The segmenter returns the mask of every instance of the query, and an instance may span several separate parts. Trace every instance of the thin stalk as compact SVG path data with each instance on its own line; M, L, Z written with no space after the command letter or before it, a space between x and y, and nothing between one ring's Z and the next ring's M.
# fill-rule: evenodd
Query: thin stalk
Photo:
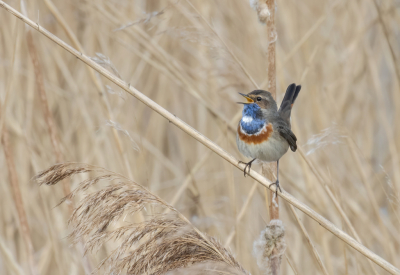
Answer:
M21 235L22 235L26 249L28 261L30 269L30 274L34 275L38 274L36 264L34 258L34 251L30 234L30 231L26 213L24 207L23 201L19 185L18 178L13 155L9 141L8 131L6 125L4 125L2 133L1 142L3 148L8 170L9 180L10 185L14 201L18 216Z
M324 275L329 275L329 274L324 264L323 263L321 258L318 252L310 238L310 237L307 231L296 212L293 206L291 205L289 205L290 209L293 214L305 237L313 254L313 255L322 271Z
M12 192L12 194L17 212L19 221L20 232L23 238L26 249L28 261L30 269L30 273L34 275L38 274L36 263L34 259L34 251L30 234L29 224L28 223L26 213L24 208L22 196L19 185L17 173L12 151L10 146L6 118L6 109L10 92L13 84L16 55L20 47L19 38L19 33L17 30L17 25L16 23L14 29L16 33L14 44L15 45L12 59L11 74L6 90L4 105L0 102L0 112L1 116L0 123L0 137L8 170L9 181ZM4 256L7 260L7 255Z
M276 4L275 0L267 0L266 3L268 8L269 14L266 24L267 26L268 47L267 51L268 73L268 82L267 89L276 100L276 45L277 35L275 21L275 16ZM269 212L270 220L279 219L279 201L277 196L275 192L271 191L269 193ZM276 275L280 274L281 257L276 257L272 254L271 266L272 268L272 274ZM270 171L276 171L277 167L277 163L272 163L270 164L263 164L262 168L262 172L265 177L271 178L271 174Z
M0 236L0 250L3 256L3 258L2 258L6 267L7 267L9 271L12 271L12 274L23 275L25 274L14 257L12 253L8 247L6 245L2 238Z
M75 47L84 55L84 50L82 46L69 26L61 14L51 0L45 0L44 2L66 33L69 38L72 42ZM100 93L103 105L104 109L105 108L108 120L115 122L113 112L108 101L105 90L96 76L93 70L88 69L89 74L96 87ZM133 175L130 167L128 159L117 131L114 127L112 130L116 145L121 156L123 162L125 166L125 169L130 178L133 179Z
M43 110L43 114L45 119L56 160L57 164L63 162L63 158L60 146L59 136L57 132L52 114L50 110L45 89L43 77L41 68L39 63L39 59L35 44L33 38L31 30L28 30L26 34L28 49L32 62L34 68L36 84L40 97L41 105ZM63 187L64 195L66 196L71 193L70 185L69 181L63 181ZM69 206L72 213L73 206L70 204Z
M225 247L229 247L230 244L236 234L236 229L240 223L241 219L242 219L255 192L257 187L257 183L255 182L252 186L247 196L245 201L242 206L238 215L237 216L236 220L236 224L235 228L231 231L224 245Z
M231 56L236 62L240 67L243 72L249 79L256 88L259 89L260 87L252 77L248 71L234 53L231 49L217 32L215 29L204 17L197 9L189 0L186 0L186 1L196 12L200 17L206 24L210 29L218 38L227 50Z

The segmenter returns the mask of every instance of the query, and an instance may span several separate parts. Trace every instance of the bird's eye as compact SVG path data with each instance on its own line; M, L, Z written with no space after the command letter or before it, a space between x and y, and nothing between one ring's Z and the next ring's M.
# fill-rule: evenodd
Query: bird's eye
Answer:
M257 101L261 101L263 99L261 97L257 97Z

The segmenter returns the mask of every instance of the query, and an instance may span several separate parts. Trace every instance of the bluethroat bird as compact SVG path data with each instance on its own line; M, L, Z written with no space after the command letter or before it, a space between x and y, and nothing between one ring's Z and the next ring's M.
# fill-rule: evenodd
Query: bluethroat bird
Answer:
M297 138L291 130L290 117L293 105L301 89L301 85L291 84L287 89L279 110L275 101L270 92L262 90L255 90L248 94L239 94L247 99L247 103L238 102L244 105L242 116L238 126L236 140L239 151L244 155L254 159L247 163L240 161L239 163L246 164L244 171L244 176L249 173L253 162L257 159L264 162L277 162L277 180L269 186L276 185L276 193L278 189L282 192L279 183L279 159L287 152L289 147L294 153L297 148L296 142Z

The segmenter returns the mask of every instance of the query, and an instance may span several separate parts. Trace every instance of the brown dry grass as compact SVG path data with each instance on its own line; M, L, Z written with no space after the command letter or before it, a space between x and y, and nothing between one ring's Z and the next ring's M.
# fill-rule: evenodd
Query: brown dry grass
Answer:
M379 4L380 16L373 1L357 2L285 1L278 2L277 21L277 96L279 101L288 83L302 83L303 89L294 109L292 124L306 155L306 160L299 154L288 153L281 161L281 184L285 189L360 240L369 248L398 267L400 266L399 209L400 174L399 165L399 137L400 84L396 71L399 61L400 12L397 1L386 1ZM77 48L65 31L68 27L86 54L95 57L99 52L112 62L106 68L115 73L115 68L122 78L231 153L239 157L233 135L229 130L237 121L234 117L240 109L234 102L238 101L237 92L251 91L255 86L252 80L265 89L267 60L265 54L267 43L265 26L259 24L247 1L193 2L202 17L185 1L57 1L53 2L65 20L58 20L42 1L28 1L26 8L29 17L37 20L41 25ZM92 74L83 64L42 36L32 32L44 80L50 110L55 122L64 159L94 164L130 177L166 201L174 201L175 207L202 231L224 242L235 231L230 247L241 264L253 274L260 274L252 253L252 245L268 220L264 191L259 187L252 192L252 181L213 154L198 164L208 153L206 148L180 131L132 97L120 97L120 88ZM40 171L54 164L56 159L35 81L35 72L30 58L23 24L4 10L0 10L1 33L0 70L1 124L7 128L34 250L35 263L40 274L81 274L97 265L118 244L109 242L83 262L79 245L69 247L67 222L70 210L64 205L53 208L64 195L61 186L39 188L29 180ZM0 235L3 256L0 261L0 274L12 274L20 269L28 273L30 255L26 253L7 171L6 160L2 152L0 159L1 170ZM298 211L299 216L329 274L374 274L366 259ZM287 257L282 264L282 274L315 274L320 270L301 228L285 203L281 202L281 216L286 228ZM18 1L9 1L10 5L20 10ZM135 21L134 26L112 31ZM72 187L83 179L71 180ZM376 266L378 274L386 273ZM230 121L229 127L222 121ZM179 189L182 195L175 197Z
M85 253L95 253L107 242L120 243L98 266L97 270L102 269L111 274L162 274L180 268L185 268L200 263L217 263L235 269L241 274L248 274L240 265L228 250L223 247L217 240L202 233L196 228L180 213L173 207L135 182L119 174L89 165L69 163L55 165L37 175L35 179L39 184L54 185L62 180L83 173L89 174L94 173L99 175L81 182L78 187L62 200L62 202L74 199L78 194L85 193L93 186L103 182L108 183L105 187L85 195L81 200L72 214L69 223L74 228L69 236L75 245L84 240ZM128 221L140 211L144 211L150 217L140 223ZM158 214L156 208L171 210L171 214ZM147 208L155 210L153 215Z

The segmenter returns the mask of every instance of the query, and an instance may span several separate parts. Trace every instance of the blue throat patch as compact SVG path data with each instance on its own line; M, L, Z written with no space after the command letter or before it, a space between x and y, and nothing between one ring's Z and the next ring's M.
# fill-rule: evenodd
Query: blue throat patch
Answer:
M242 116L240 123L242 129L245 133L250 135L259 132L267 123L266 119L262 119L262 113L260 108L257 104L253 103L254 104L245 104L243 109Z

